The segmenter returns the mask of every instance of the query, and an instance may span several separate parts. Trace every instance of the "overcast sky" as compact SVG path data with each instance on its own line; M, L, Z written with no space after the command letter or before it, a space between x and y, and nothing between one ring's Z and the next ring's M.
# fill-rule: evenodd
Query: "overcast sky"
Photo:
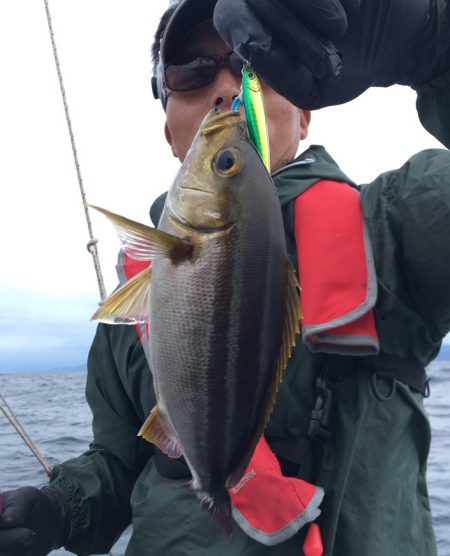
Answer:
M31 367L42 368L78 365L83 360L96 326L88 322L98 300L98 291L91 258L85 248L88 238L47 26L43 0L0 0L0 180L2 195L0 218L3 251L0 278L0 371ZM151 68L149 51L160 14L168 4L167 0L49 0L50 8L88 202L101 205L135 219L147 221L150 202L169 186L178 166L165 142L163 133L164 115L158 102L153 100L150 85ZM346 173L359 183L369 182L383 171L397 167L418 150L441 145L421 128L415 109L415 94L406 87L371 90L350 104L313 113L309 139L302 147L315 143L324 144ZM100 216L92 215L107 292L116 286L115 263L118 244L112 228Z

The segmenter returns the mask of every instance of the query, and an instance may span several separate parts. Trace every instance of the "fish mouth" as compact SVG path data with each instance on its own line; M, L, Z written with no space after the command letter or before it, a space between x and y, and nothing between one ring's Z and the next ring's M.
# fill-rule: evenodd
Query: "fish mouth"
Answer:
M225 112L220 112L218 108L214 108L208 113L203 122L201 129L201 135L208 136L236 123L236 122L242 120L239 112L232 110L228 110Z
M174 221L179 223L184 227L198 233L203 233L207 234L227 231L235 226L235 222L233 221L224 222L222 225L210 226L206 225L200 226L194 224L182 216L169 204L167 206L168 212L170 216Z
M186 191L193 191L202 193L210 195L211 195L215 194L213 192L198 188L192 187L180 186L180 189Z

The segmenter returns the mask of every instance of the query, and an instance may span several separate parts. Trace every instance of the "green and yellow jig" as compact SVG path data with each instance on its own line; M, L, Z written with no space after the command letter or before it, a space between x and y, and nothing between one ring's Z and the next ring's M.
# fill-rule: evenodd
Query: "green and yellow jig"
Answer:
M253 69L248 64L243 68L242 75L241 95L235 99L232 105L232 110L238 110L240 103L244 105L245 116L250 138L258 151L269 173L270 173L270 152L268 131L265 113L264 101L262 89L259 79Z

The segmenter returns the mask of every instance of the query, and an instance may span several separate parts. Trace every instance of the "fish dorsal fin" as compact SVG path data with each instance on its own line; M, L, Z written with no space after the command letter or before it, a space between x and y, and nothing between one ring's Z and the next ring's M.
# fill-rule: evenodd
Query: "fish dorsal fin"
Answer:
M282 335L282 340L277 370L277 386L281 383L282 377L292 353L292 351L295 346L297 336L300 332L300 322L302 318L302 314L299 294L300 288L292 263L288 262L287 302L285 320Z
M97 206L89 205L89 206L106 216L114 225L118 233L123 248L128 256L136 260L151 260L168 258L174 261L179 261L192 255L193 245L188 241L158 229L147 226Z
M286 296L286 308L284 324L282 332L280 349L275 376L269 396L261 428L255 442L255 448L260 436L264 431L270 418L275 402L276 396L289 360L296 342L296 338L300 331L300 322L302 315L299 293L300 287L292 264L288 260Z
M129 280L106 299L99 309L95 312L91 319L97 321L109 324L134 324L145 323L148 319L148 300L151 277L151 267L145 269Z
M249 450L244 458L228 478L226 486L230 488L237 484L244 474L246 470L257 444L265 429L269 420L274 406L277 393L286 367L296 341L296 337L300 331L300 322L302 315L299 294L300 288L292 264L288 261L286 297L286 310L279 356L277 362L276 371L265 409L258 428Z
M144 423L138 433L138 437L139 435L149 442L154 444L165 454L171 458L179 458L183 453L181 445L175 433L165 417L158 404L152 410L149 416Z

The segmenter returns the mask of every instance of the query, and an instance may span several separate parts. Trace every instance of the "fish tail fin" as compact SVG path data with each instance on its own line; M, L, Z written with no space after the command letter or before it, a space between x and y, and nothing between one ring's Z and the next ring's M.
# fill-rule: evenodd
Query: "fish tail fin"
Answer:
M231 537L233 532L233 522L231 508L231 501L230 496L227 490L224 488L213 495L205 490L196 490L197 497L203 509L207 510L213 521L218 527L227 537Z

